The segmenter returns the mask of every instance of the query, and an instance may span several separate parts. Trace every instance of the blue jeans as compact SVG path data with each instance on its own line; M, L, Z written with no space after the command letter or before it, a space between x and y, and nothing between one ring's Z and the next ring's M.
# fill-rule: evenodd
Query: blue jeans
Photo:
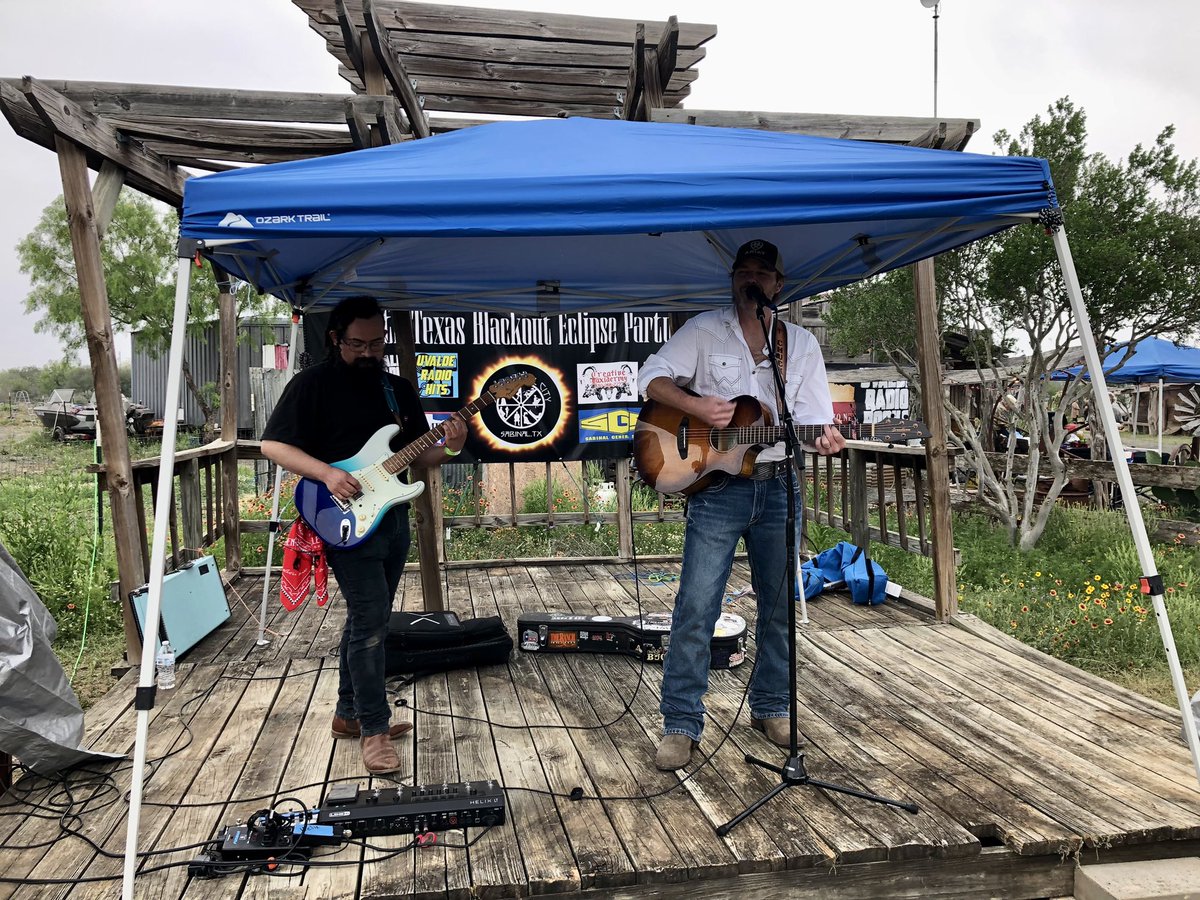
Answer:
M386 639L394 597L403 573L410 542L407 503L388 511L370 538L351 549L326 548L327 557L346 604L346 619L340 646L339 685L336 715L346 719L358 719L363 737L389 731L390 714L385 685Z
M788 567L786 537L787 503L786 474L762 481L728 477L691 496L688 502L682 572L674 608L668 653L665 659L660 710L664 718L664 734L680 733L698 741L703 729L705 708L701 699L707 690L712 636L720 613L738 539L744 536L751 569L752 585L757 597L756 664L749 688L750 715L759 719L789 716L789 674L790 652L788 641ZM803 508L798 494L796 512L797 535Z

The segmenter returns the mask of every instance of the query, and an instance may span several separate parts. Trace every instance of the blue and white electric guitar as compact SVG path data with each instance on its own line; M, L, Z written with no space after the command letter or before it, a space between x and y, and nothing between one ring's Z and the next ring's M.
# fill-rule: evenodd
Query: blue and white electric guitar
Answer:
M437 444L445 434L444 422L398 452L391 452L390 442L400 430L398 425L384 426L373 435L355 456L332 464L352 475L361 485L361 491L348 501L337 499L322 482L302 477L295 490L295 502L299 515L327 544L343 549L352 548L369 537L384 514L393 507L418 497L425 488L424 482L404 483L398 478L423 452ZM455 413L454 417L464 421L501 398L512 398L520 389L534 386L535 375L525 372L510 376L494 384L472 403Z

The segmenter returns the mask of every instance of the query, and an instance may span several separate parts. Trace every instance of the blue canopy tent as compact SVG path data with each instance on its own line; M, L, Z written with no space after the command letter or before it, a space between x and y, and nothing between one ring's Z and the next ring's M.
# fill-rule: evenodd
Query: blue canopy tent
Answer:
M780 246L792 301L906 265L1016 225L1040 221L1051 231L1091 369L1100 366L1045 160L988 156L764 132L654 123L566 119L489 124L417 141L323 158L224 172L189 180L185 186L179 278L166 407L178 402L190 260L195 254L304 310L366 292L397 308L546 315L599 309L652 311L705 308L729 302L729 264L736 246L753 237L765 237ZM160 604L176 423L167 420L153 542L147 632L153 634ZM139 709L126 862L127 884L132 881L149 709ZM1159 587L1154 602L1182 709L1187 709L1186 693ZM1156 579L1157 572L1137 503L1126 502L1144 573ZM146 643L139 681L147 689L153 682L153 645ZM1125 497L1133 498L1133 483L1122 459L1116 471ZM1193 723L1187 735L1200 779L1200 753ZM1112 444L1118 439L1110 407L1102 403Z
M1158 453L1162 455L1164 415L1163 386L1167 383L1200 383L1200 349L1157 337L1148 337L1137 342L1130 353L1130 345L1126 343L1117 345L1107 350L1102 363L1106 379L1111 383L1134 384L1158 383ZM1091 379L1087 367L1080 365L1057 371L1050 376L1054 380L1066 380L1072 378Z

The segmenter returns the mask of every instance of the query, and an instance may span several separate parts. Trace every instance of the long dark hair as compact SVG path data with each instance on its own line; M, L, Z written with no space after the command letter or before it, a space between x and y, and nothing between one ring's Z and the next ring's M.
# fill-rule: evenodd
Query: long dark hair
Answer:
M326 336L327 349L332 355L337 352L336 344L343 339L348 328L355 320L382 317L383 313L375 298L367 295L358 295L341 300L330 314Z

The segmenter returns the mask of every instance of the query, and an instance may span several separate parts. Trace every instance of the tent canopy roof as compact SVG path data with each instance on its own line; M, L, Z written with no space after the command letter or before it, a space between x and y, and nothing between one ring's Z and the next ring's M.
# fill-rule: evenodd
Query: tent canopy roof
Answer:
M738 129L587 119L493 123L419 141L190 179L185 188L182 237L206 241L206 255L238 277L303 308L334 303L346 296L369 292L392 306L446 311L476 309L537 314L621 308L643 311L704 308L728 301L728 265L739 243L760 236L779 245L786 267L790 302L931 256L1031 218L1056 203L1047 163L1042 159L988 156Z
M1119 344L1107 350L1102 360L1106 383L1141 383L1162 381L1176 383L1200 382L1200 348L1178 344L1170 340L1154 337L1141 339L1134 347L1132 355L1128 355L1129 344ZM1086 380L1091 380L1083 365L1068 368L1055 373L1052 377L1056 380L1082 377Z

